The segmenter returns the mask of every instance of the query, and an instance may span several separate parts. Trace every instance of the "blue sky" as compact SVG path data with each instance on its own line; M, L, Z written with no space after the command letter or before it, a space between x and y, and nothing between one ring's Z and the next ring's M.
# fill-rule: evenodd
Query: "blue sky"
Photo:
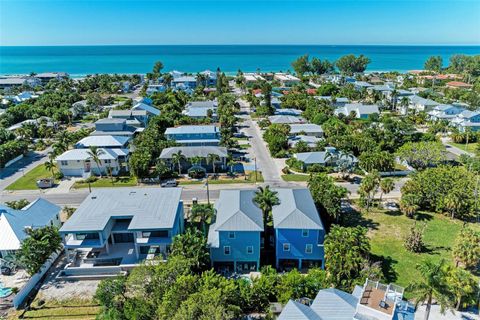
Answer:
M389 0L377 1L365 0L345 1L341 0L279 1L236 1L232 0L214 1L197 0L193 1L138 1L118 0L114 1L38 0L34 1L14 0L0 0L0 45L74 45L97 44L476 44L480 44L480 0L430 0L426 1L406 0Z

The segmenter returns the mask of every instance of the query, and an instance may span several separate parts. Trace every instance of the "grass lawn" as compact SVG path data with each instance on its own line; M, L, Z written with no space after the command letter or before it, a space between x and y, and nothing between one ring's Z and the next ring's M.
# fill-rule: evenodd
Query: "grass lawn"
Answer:
M93 188L112 187L129 187L136 186L137 184L137 180L135 177L127 176L122 176L120 177L114 177L113 182L112 184L112 180L108 177L98 178L98 180L94 182L91 183L91 187ZM76 182L73 186L73 188L88 188L89 184L85 182L81 181L83 182Z
M468 146L466 144L456 143L452 143L448 143L460 149L471 153L475 153L477 147L477 143L469 143Z
M251 147L251 145L247 143L248 144L239 144L239 149L243 150L247 149Z
M353 214L347 218L347 225L362 225L370 228L368 233L371 240L371 253L375 256L371 257L376 260L382 260L385 274L388 282L392 282L404 287L419 277L419 273L415 267L419 262L429 259L437 261L443 258L450 263L453 263L451 251L456 236L462 227L463 222L458 220L453 220L440 214L420 213L417 224L427 223L424 235L424 240L426 247L425 252L417 254L409 252L404 247L404 240L415 220L406 217L398 212L385 212L381 210L373 210L371 212L362 216L358 214ZM475 229L480 230L480 226L471 224Z
M7 186L6 190L34 190L39 189L36 184L36 181L41 178L50 178L52 175L50 171L47 171L44 164L40 164L28 172L23 176L8 186Z
M308 180L310 177L310 175L291 174L286 174L281 176L284 181L295 182L301 182L308 181Z
M36 306L30 310L25 312L22 318L27 319L41 319L45 320L50 319L57 319L61 320L66 319L80 319L84 320L91 319L96 319L96 315L100 312L100 307L96 304L90 301L78 300L69 300L65 301L47 301L43 306Z
M253 171L247 171L246 174L246 179L245 176L240 176L233 178L222 176L221 179L217 179L215 180L209 179L209 184L225 184L248 183L255 183L255 172ZM179 185L186 185L203 184L207 181L204 179L200 181L196 180L179 180ZM260 183L264 182L263 176L262 175L260 171L258 171L257 174L257 182Z

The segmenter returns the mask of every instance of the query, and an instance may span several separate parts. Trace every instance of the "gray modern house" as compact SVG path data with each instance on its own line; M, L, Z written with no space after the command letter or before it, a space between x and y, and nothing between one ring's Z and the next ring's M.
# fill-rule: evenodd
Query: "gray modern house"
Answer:
M146 259L149 260L156 256L166 259L174 236L183 232L184 228L184 211L181 199L181 188L107 188L94 190L82 203L72 216L62 227L60 231L70 262L63 273L80 274L87 271L95 275L95 267L108 267L118 272L125 268L131 267Z

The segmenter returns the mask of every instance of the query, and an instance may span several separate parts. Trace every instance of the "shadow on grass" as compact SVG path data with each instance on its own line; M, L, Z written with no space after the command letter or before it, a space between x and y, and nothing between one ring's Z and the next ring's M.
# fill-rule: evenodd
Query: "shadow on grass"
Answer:
M401 216L404 214L399 211L400 210L395 210L391 211L387 210L388 211L384 212L385 215L392 216Z
M363 214L359 211L352 207L349 208L349 209L344 212L342 217L341 224L342 225L349 227L361 226L366 227L373 230L377 230L379 224L368 217L368 214Z
M434 218L433 215L420 212L417 212L414 217L416 221L429 221L433 219Z
M386 282L391 283L397 282L396 281L398 277L398 273L394 270L393 266L399 262L390 257L382 256L371 254L371 258L373 262L381 262L381 264L382 272L385 278Z

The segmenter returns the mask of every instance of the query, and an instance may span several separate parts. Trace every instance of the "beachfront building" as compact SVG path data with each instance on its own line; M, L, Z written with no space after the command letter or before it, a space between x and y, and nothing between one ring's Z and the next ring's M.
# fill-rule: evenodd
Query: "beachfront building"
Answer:
M175 142L184 146L218 146L220 142L220 130L218 126L210 125L186 125L175 127L167 128L165 132L165 137L169 140L175 141Z
M23 86L35 87L41 84L41 82L38 78L32 77L0 77L0 89L6 90L7 91L11 89L11 88Z
M388 285L366 279L365 283L361 286L356 286L351 294L334 288L322 289L311 303L308 301L298 301L290 300L283 309L277 320L362 320L366 319L385 320L399 319L408 320L413 320L415 317L415 307L407 301L403 300L404 288L398 286L393 284Z
M184 232L184 210L181 198L181 188L104 188L92 191L70 218L65 222L60 231L70 261L63 273L69 275L105 273L118 273L127 268L131 268L146 259L152 259L157 256L164 260L167 258L173 237Z
M190 91L196 88L197 84L197 80L195 76L191 76L186 75L182 76L176 77L172 80L172 86L174 89L186 91Z
M301 81L299 78L294 76L290 74L284 73L275 73L274 78L274 80L276 80L280 82L282 87L283 86L289 87L300 83Z
M375 114L380 114L379 108L378 105L366 105L359 103L350 103L352 104L347 104L343 107L337 108L333 113L337 116L341 114L345 116L350 116L351 114L355 114L355 117L359 119L368 119L369 116Z
M26 91L24 91L19 94L15 95L7 95L2 98L2 105L5 105L9 103L18 104L19 104L28 100L38 98L39 96L32 92Z
M244 73L244 76L246 84L248 86L254 85L252 84L263 81L266 81L266 79L259 74L255 73Z
M354 81L353 84L355 89L359 91L369 89L367 88L373 87L373 84L367 83L369 82L361 81Z
M323 137L323 130L320 125L308 123L303 123L305 124L290 124L290 135L293 136L303 135L306 136L313 136L319 138Z
M158 158L165 161L167 165L169 165L172 170L178 170L178 163L176 160L176 155L180 154L185 157L180 162L180 167L182 171L187 171L193 167L205 170L205 172L213 172L214 170L213 166L215 166L215 173L226 169L228 154L226 147L210 146L184 146L180 147L176 147L164 148ZM214 162L216 163L211 163L208 159L211 155L217 155L219 159ZM199 161L195 164L193 160Z
M212 87L216 86L217 80L217 73L207 69L207 70L200 72L199 74L203 75L205 79L205 82L201 84L207 87Z
M447 88L458 89L466 89L468 90L472 88L474 86L470 84L469 84L459 81L451 81L445 84Z
M29 230L41 228L47 226L60 226L60 220L59 216L61 211L60 207L42 198L38 198L20 210L13 209L5 205L0 205L0 258L8 259L8 257L13 257L20 248L22 242L28 235Z
M272 213L275 232L276 268L282 270L296 268L299 270L316 266L323 267L324 255L323 240L324 242L325 231L312 197L308 189L282 189L275 189L280 200L279 205L273 207Z
M36 78L40 79L41 83L44 84L48 83L51 80L60 80L65 79L69 77L68 73L62 72L46 72L42 73L39 73L34 76Z
M223 273L235 272L242 273L246 273L259 270L260 262L261 233L264 229L262 211L254 202L255 190L221 190L219 198L215 203L215 221L210 226L208 236L208 242L210 249L210 255L212 267Z

